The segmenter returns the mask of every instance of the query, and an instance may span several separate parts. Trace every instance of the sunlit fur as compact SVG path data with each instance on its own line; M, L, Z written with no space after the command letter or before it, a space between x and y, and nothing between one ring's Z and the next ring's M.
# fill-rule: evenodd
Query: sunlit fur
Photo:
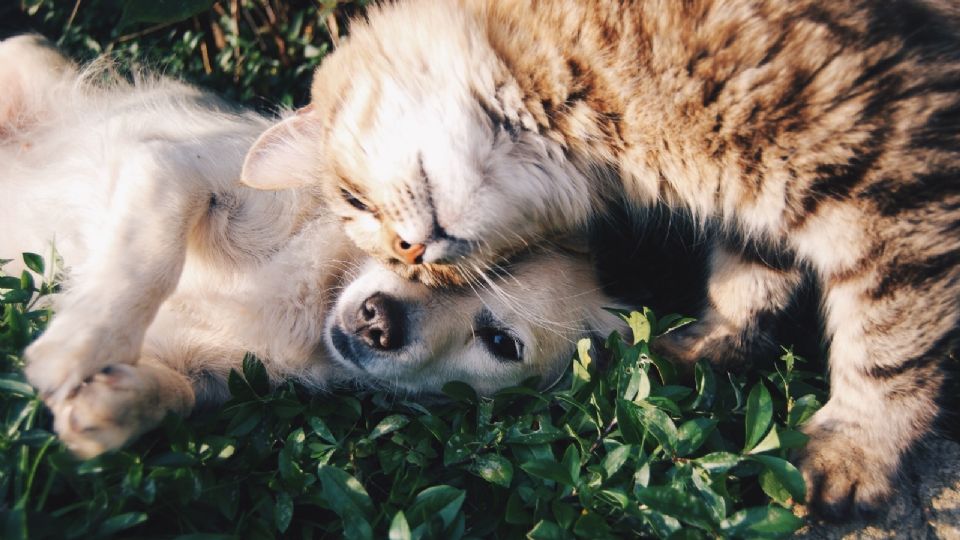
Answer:
M584 255L543 248L463 289L433 290L378 267L349 242L313 188L277 193L250 190L237 183L244 154L268 120L228 106L211 96L172 80L143 78L133 85L116 78L107 62L80 72L36 37L19 37L0 43L0 127L0 195L6 204L0 216L0 253L15 256L25 250L51 256L51 241L66 263L64 290L51 301L56 314L48 329L26 352L28 377L55 414L55 431L76 454L87 457L118 447L157 424L168 411L186 414L199 402L220 403L227 397L226 378L231 369L239 370L246 351L262 359L272 382L295 380L316 391L340 384L372 387L411 396L437 392L448 380L465 380L486 394L535 376L546 386L569 364L578 338L595 333L603 336L622 325L601 308L613 303L603 295ZM357 311L357 303L373 293L393 294L407 309L403 335L409 346L387 352L358 348L355 359L328 352L323 333ZM479 314L524 342L523 361L504 362L474 338ZM3 271L18 276L24 265L18 260L3 266Z
M296 177L323 186L348 235L364 250L384 260L397 259L394 238L426 246L425 264L394 266L429 283L446 282L559 232L579 227L609 199L624 196L637 207L663 202L724 233L708 309L698 324L665 338L659 346L684 362L740 356L737 347L750 342L759 316L780 310L807 268L820 279L830 350L832 399L805 428L812 438L800 461L815 506L829 516L846 517L855 509L873 509L890 493L901 457L931 427L943 376L939 364L955 347L960 283L960 183L957 179L960 115L960 21L955 3L929 0L757 0L541 0L413 0L372 8L367 20L353 23L350 38L318 69L312 102L302 121L313 135L290 142L317 159ZM284 185L259 165L243 181L255 186ZM358 208L343 193L366 204Z

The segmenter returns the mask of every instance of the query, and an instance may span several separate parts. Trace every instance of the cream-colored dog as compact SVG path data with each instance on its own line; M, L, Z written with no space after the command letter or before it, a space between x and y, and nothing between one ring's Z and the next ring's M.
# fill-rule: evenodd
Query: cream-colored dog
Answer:
M130 84L110 75L108 66L80 71L39 38L27 36L0 42L0 197L7 204L0 216L0 254L11 256L25 250L49 254L52 241L67 264L65 291L52 302L57 313L46 332L26 350L28 377L55 414L55 431L78 456L91 456L119 447L157 424L168 411L187 414L198 401L220 402L227 397L225 378L249 350L263 360L272 381L292 379L318 390L340 383L379 387L393 392L432 393L451 380L465 381L484 394L538 375L545 385L560 375L573 353L576 338L593 333L606 336L619 322L600 308L613 303L601 293L591 266L582 256L549 247L527 253L497 274L460 289L434 290L399 277L357 252L312 188L274 193L242 188L238 180L245 152L270 121L253 113L234 109L208 94L170 80L148 80ZM20 273L17 263L7 263L5 273Z

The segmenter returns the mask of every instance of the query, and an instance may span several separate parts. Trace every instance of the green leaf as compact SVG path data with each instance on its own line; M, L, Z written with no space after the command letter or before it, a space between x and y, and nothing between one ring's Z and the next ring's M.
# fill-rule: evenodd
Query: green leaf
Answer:
M716 380L714 374L707 361L699 360L695 367L695 380L697 396L692 405L693 409L708 409L712 406L716 393Z
M804 447L809 440L809 436L797 430L783 429L778 435L780 442L780 448L785 449L796 449Z
M33 296L32 292L28 290L18 289L7 291L3 296L3 303L8 304L27 304Z
M254 354L248 353L244 355L242 366L244 378L256 395L261 396L266 395L270 390L270 382L264 366L260 360Z
M632 399L637 403L648 398L650 396L652 387L650 379L646 369L640 368L635 375L638 377L638 386L636 396Z
M402 510L397 512L391 522L388 535L389 540L411 540L412 537L410 528L404 513Z
M426 488L417 495L413 503L407 510L410 522L413 527L413 535L419 537L426 528L432 518L439 517L443 523L444 529L449 528L458 514L465 499L465 491L446 485L439 485Z
M768 495L771 499L784 506L789 506L791 497L790 493L783 484L779 481L774 473L768 469L763 468L758 476L758 481L764 493Z
M725 537L743 538L747 539L756 538L783 538L795 533L803 524L803 520L782 507L772 505L767 507L757 507L745 509L738 512L721 522L720 527Z
M762 464L775 475L777 479L791 495L795 501L802 503L805 499L806 487L801 473L791 464L785 460L777 457L766 455L756 455L749 458Z
M393 432L405 426L409 423L409 419L406 415L396 414L387 417L382 420L373 428L368 436L369 439L373 440L382 436Z
M649 343L652 330L650 326L650 321L644 314L637 311L631 311L629 315L621 315L633 334L633 346L641 342L645 343Z
M606 473L606 477L609 478L619 471L620 469L628 459L633 448L631 445L621 445L610 450L600 463Z
M677 378L677 373L676 369L671 362L650 351L646 343L644 343L641 348L641 354L643 355L651 361L657 369L662 383L666 385L672 384Z
M571 487L575 485L573 478L571 478L569 469L563 465L554 461L543 459L539 459L526 462L520 464L520 468L529 474L536 477L556 482Z
M744 452L751 450L761 439L767 431L771 423L773 414L773 407L771 397L768 391L762 382L758 382L751 390L747 400L746 421L745 426L746 434Z
M610 527L600 515L586 510L577 521L574 526L574 532L578 537L592 539L607 538L611 537Z
M274 512L276 530L282 534L288 529L292 520L294 509L293 501L288 493L280 491L277 495Z
M569 529L573 524L579 512L570 504L565 503L555 498L551 503L551 509L558 525L564 529Z
M657 330L657 335L661 335L668 332L689 324L695 322L696 318L684 317L676 313L672 314L669 314L663 317L658 321Z
M21 288L21 280L11 276L0 276L0 289L7 290L17 290Z
M591 340L588 338L581 338L577 344L578 356L573 363L573 374L571 390L575 392L591 381L589 370L592 360L589 352L591 347Z
M321 494L325 503L341 518L344 526L344 533L347 537L364 539L373 538L373 532L370 521L375 512L372 501L363 486L352 476L346 472L331 466L319 465L317 475L321 483Z
M579 481L581 465L580 460L580 455L576 445L571 443L567 448L562 458L562 463L567 469L570 477L574 485Z
M781 447L781 443L776 425L773 425L765 437L754 447L747 454L756 454L772 450L778 449Z
M675 455L677 451L678 432L675 425L668 415L659 409L651 407L639 408L640 414L640 420L649 433L659 442L661 446L671 454ZM636 407L631 403L630 405Z
M531 540L565 540L571 538L570 534L555 523L545 520L540 520L525 536Z
M142 512L130 512L113 516L105 520L100 526L98 530L98 535L103 536L109 536L144 523L148 520L147 514Z
M715 452L693 460L706 470L711 473L717 474L724 473L738 464L742 459L740 455L726 452Z
M713 432L717 425L717 421L712 419L704 418L696 418L683 423L677 430L677 452L679 456L687 456L695 452L707 439Z
M714 525L711 518L711 513L701 499L696 496L670 487L654 486L638 490L635 495L640 502L661 513L675 518L683 522L705 529L712 529Z
M643 423L641 420L642 409L636 404L623 400L618 400L617 405L617 419L619 428L624 441L629 444L642 444L645 438L644 436L646 431Z
M39 275L43 276L45 268L43 258L39 255L34 253L26 252L22 253L23 261L28 268Z
M312 416L308 418L308 422L314 432L323 440L331 444L337 444L337 440L327 426L319 416Z
M603 501L610 506L622 510L626 508L630 505L630 499L624 491L620 489L606 489L596 492L595 497Z
M33 397L36 393L33 387L27 383L10 378L10 375L0 376L0 390L7 393L24 397Z
M522 428L515 425L510 428L505 438L506 443L520 444L535 445L557 441L569 437L568 433L555 427L545 421L541 421L538 429L531 430Z
M532 523L532 517L518 493L514 490L508 497L504 514L504 519L508 524L521 525Z
M487 481L505 488L509 488L513 477L513 466L510 461L503 457L495 454L489 454L475 457L469 470Z
M791 427L798 427L807 421L816 411L820 409L822 405L814 394L808 394L801 397L794 402L788 414L787 425Z
M20 284L20 289L27 291L35 291L34 282L32 275L29 271L24 270L21 275Z
M645 459L642 464L636 470L634 474L634 481L637 487L645 487L649 486L651 474L650 461Z

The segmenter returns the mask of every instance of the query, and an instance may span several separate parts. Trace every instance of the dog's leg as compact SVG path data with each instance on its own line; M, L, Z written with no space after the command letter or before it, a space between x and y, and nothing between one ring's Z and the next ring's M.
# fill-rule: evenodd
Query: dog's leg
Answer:
M777 314L788 305L802 278L800 271L793 267L775 268L759 260L746 258L738 251L719 244L712 249L710 263L711 271L708 284L708 303L698 321L660 337L654 343L654 351L679 362L683 366L690 367L703 357L717 367L736 368L751 357L752 352L766 344L770 327Z
M184 375L155 360L142 358L135 365L123 364L112 365L89 377L71 391L55 408L55 429L61 440L79 457L88 458L119 448L159 424L167 413L188 414L193 407L195 399L194 391Z
M55 409L86 380L110 365L137 363L145 332L163 301L176 287L185 261L187 237L208 206L209 191L203 176L183 158L184 151L165 141L134 142L119 150L123 156L116 171L103 172L110 175L107 210L99 244L94 246L85 263L73 269L69 286L58 305L58 313L46 331L25 353L28 379L40 392L47 404Z

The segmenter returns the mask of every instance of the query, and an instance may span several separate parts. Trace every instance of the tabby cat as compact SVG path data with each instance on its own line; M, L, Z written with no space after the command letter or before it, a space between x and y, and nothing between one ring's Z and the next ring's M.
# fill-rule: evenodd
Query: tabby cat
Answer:
M943 374L940 364L953 348L957 335L960 247L960 45L956 3L913 0L638 0L625 2L608 0L412 0L374 9L318 71L309 110L267 131L248 155L244 176L247 185L273 189L316 182L323 186L351 239L404 274L434 285L470 279L544 237L577 230L621 196L637 208L663 203L719 230L711 260L710 305L697 324L662 339L658 347L683 361L736 359L763 319L787 304L803 270L813 271L821 284L826 331L830 338L831 399L804 428L811 438L799 461L813 506L827 517L876 508L890 492L903 455L933 425Z

